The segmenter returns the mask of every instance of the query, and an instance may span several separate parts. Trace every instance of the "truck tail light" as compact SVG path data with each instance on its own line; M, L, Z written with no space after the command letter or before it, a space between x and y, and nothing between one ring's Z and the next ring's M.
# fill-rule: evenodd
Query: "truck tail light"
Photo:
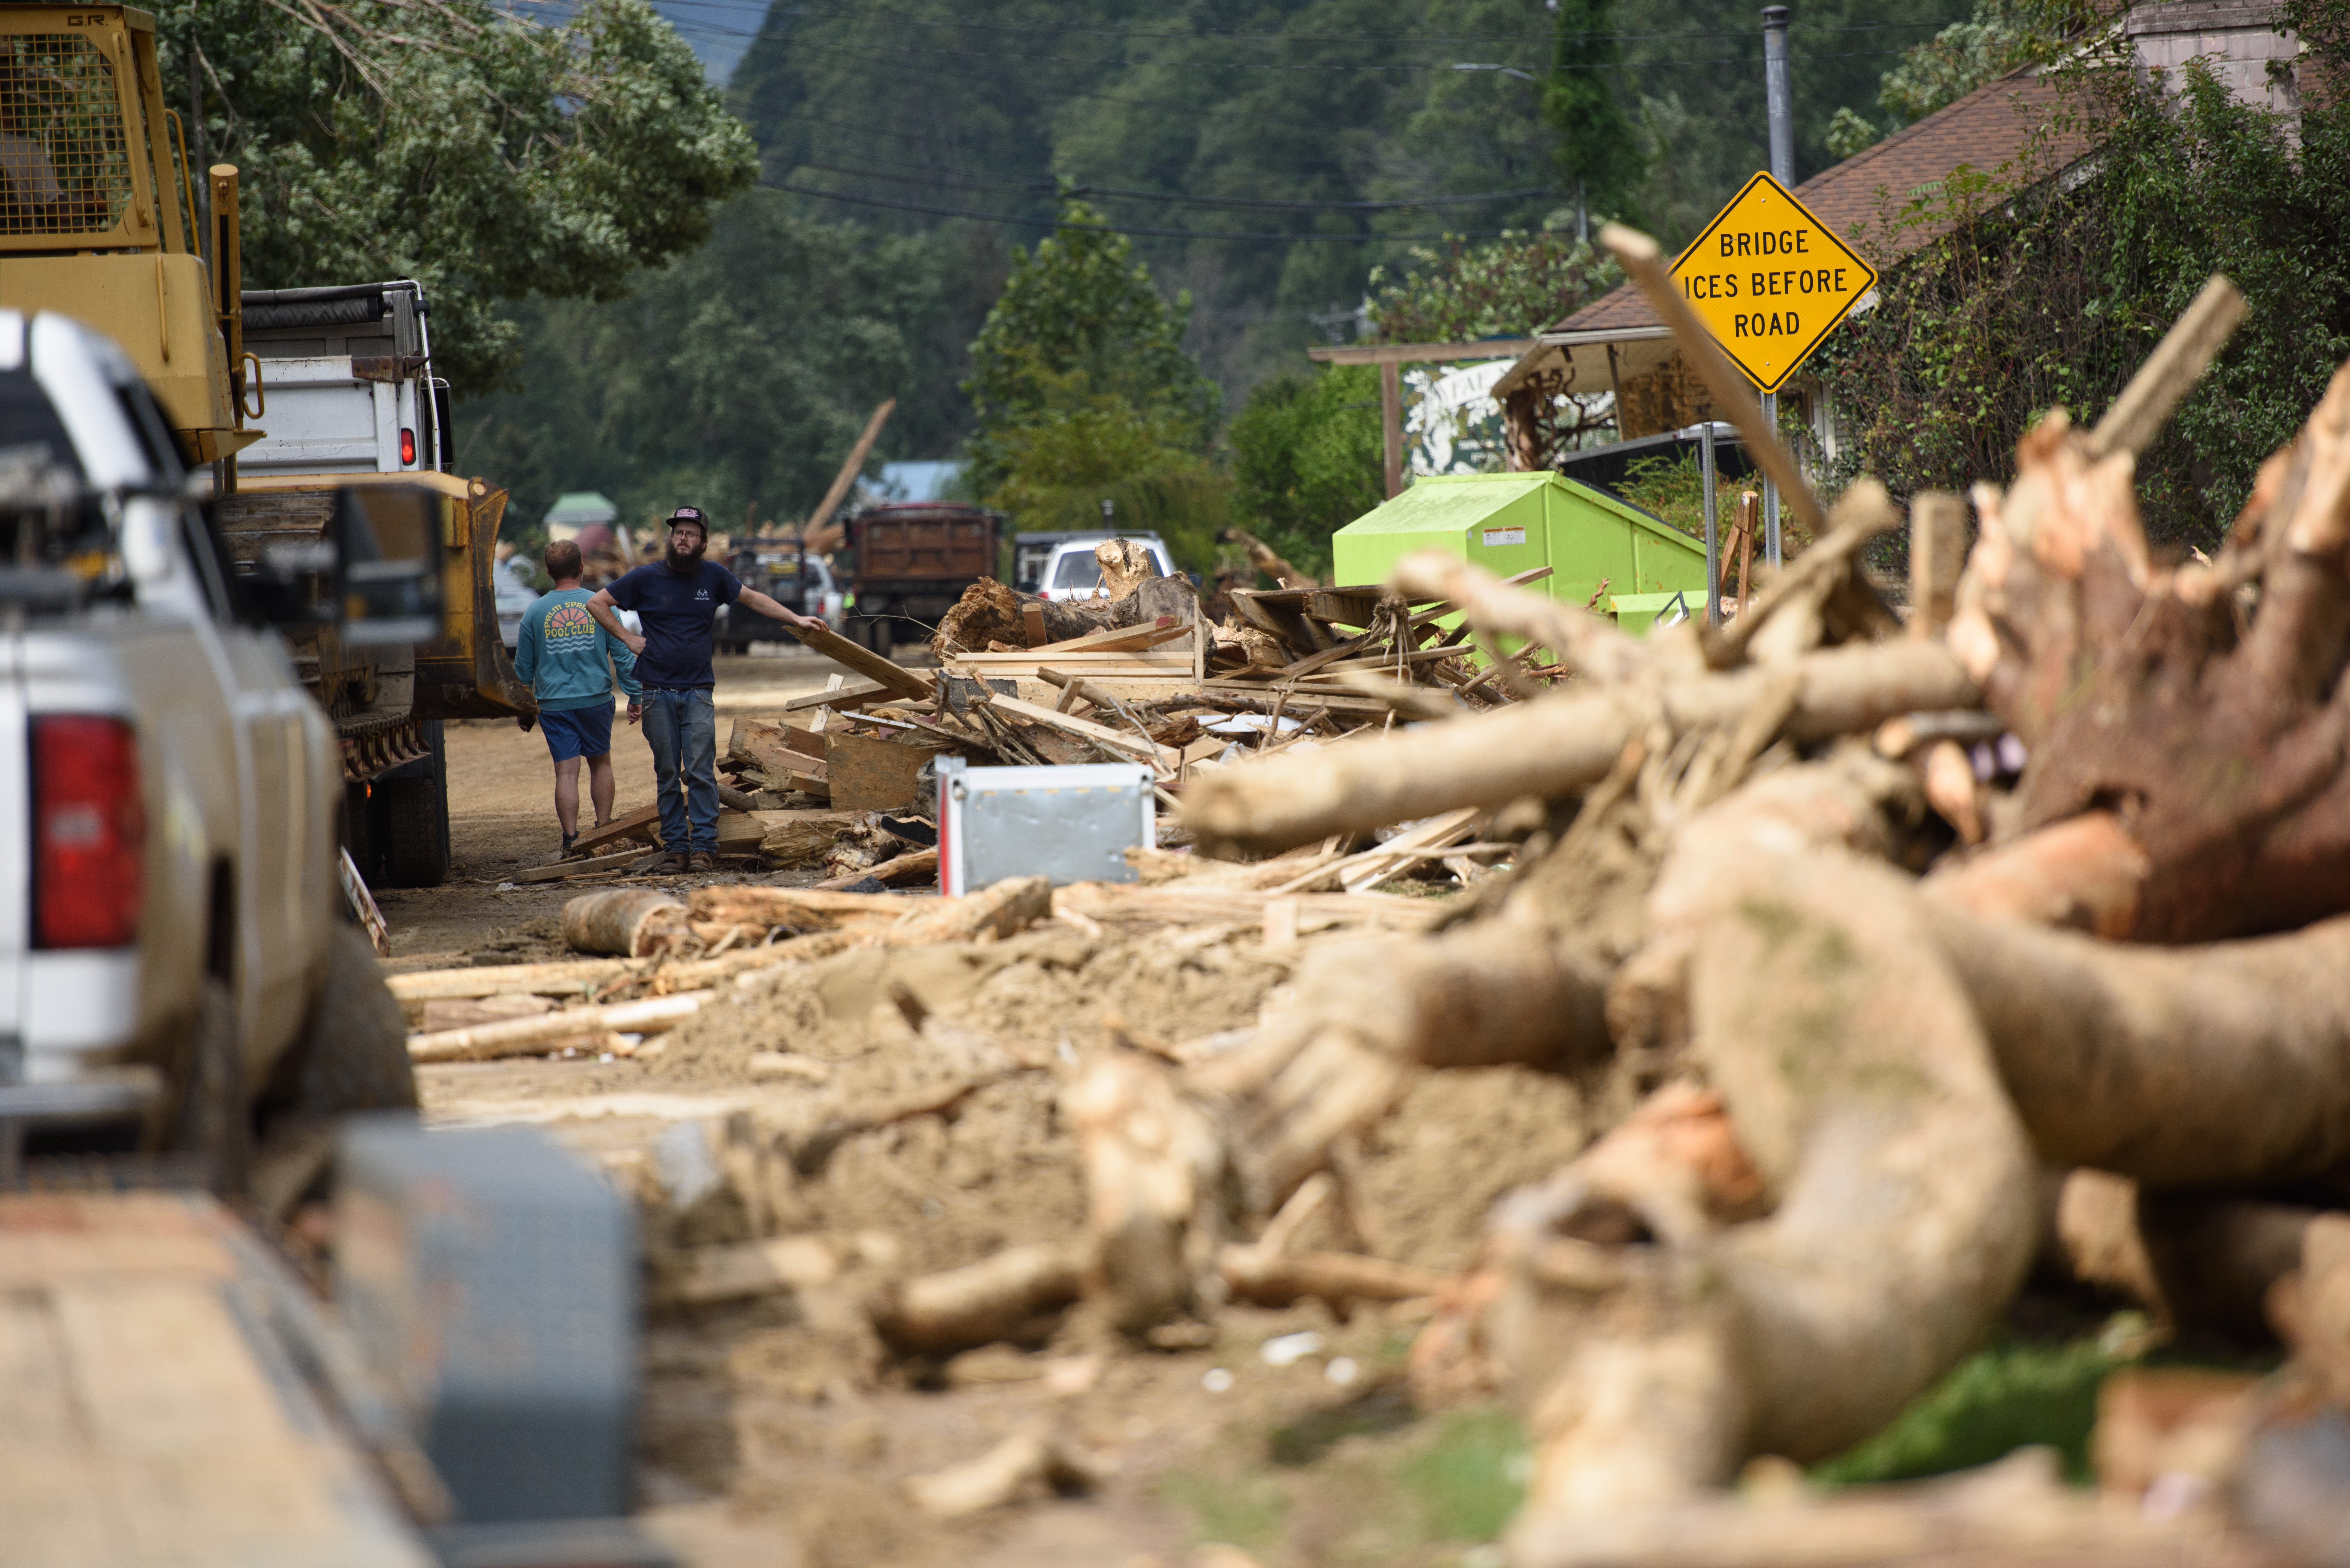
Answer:
M412 429L401 428L400 439L400 459L403 467L413 466L417 459L417 440Z
M136 735L128 722L109 716L39 715L32 720L35 942L41 949L119 948L135 941L143 901L145 823Z

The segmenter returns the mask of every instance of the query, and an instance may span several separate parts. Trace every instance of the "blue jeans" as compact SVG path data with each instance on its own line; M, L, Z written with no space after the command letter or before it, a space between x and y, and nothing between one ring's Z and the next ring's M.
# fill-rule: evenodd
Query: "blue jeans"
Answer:
M668 690L647 688L643 696L642 729L653 753L663 847L671 853L715 852L720 805L715 775L715 720L713 693L708 689Z

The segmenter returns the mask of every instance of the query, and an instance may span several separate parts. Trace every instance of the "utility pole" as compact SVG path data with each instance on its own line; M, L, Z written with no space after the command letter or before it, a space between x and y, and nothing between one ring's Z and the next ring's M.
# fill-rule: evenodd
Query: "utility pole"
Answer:
M1762 13L1770 170L1774 180L1792 190L1794 184L1793 127L1787 40L1790 8L1783 4L1763 6ZM1765 559L1774 568L1783 564L1779 493L1766 475L1763 487ZM1762 394L1762 409L1765 428L1774 439L1777 429L1777 395L1772 391Z

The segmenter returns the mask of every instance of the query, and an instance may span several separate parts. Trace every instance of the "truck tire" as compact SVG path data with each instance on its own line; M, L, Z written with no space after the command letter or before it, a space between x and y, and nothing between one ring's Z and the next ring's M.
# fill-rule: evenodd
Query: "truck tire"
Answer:
M226 1196L243 1191L251 1141L251 1120L233 993L225 981L212 975L204 980L197 1012L182 1060L182 1083L169 1136L169 1151L195 1157L203 1167L203 1181L212 1190Z
M377 849L380 856L383 886L408 888L434 887L446 880L451 860L446 770L441 723L435 720L425 726L430 753L413 773L378 780L373 790Z
M413 1068L406 1045L407 1031L400 1009L385 984L369 940L357 926L338 919L329 940L327 979L303 1032L277 1065L266 1107L268 1119L320 1122L368 1112L414 1110L419 1105Z

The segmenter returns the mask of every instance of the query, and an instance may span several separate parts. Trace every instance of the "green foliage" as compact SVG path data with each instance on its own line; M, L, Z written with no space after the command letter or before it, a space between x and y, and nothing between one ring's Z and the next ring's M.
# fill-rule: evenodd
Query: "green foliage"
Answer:
M2226 272L2251 303L2245 324L2138 465L2138 495L2152 538L2212 547L2246 497L2258 462L2291 439L2350 348L2350 103L2305 101L2295 139L2277 118L2238 103L2200 67L2189 67L2174 98L2120 67L2078 71L2067 97L2074 128L2100 142L2099 160L2067 187L2039 165L1956 177L1890 215L1891 227L1955 215L1965 220L1888 273L1877 306L1835 336L1822 364L1837 389L1846 470L1875 472L1899 494L2011 473L2014 441L2043 409L2061 404L2082 424L2096 418L2212 272ZM2326 37L2322 16L2303 39ZM2318 64L2340 68L2320 42Z
M1813 1480L1836 1486L1913 1479L1987 1464L2027 1445L2054 1446L2075 1482L2089 1479L2087 1444L2095 1424L2096 1386L2120 1359L2095 1338L2038 1345L2003 1335L1963 1360L1879 1433L1812 1469Z
M1232 423L1229 437L1234 477L1234 509L1243 524L1301 568L1320 575L1329 570L1331 534L1382 504L1382 452L1377 369L1367 366L1327 366L1310 373L1292 373L1260 383Z
M1558 0L1554 67L1544 90L1544 116L1560 139L1559 164L1564 177L1579 190L1587 211L1596 218L1617 218L1636 223L1640 221L1633 194L1643 171L1642 151L1617 92L1623 54L1613 0Z
M965 381L980 426L968 446L971 482L988 504L1012 512L1024 529L1082 527L1097 519L1099 502L1122 487L1135 509L1157 514L1184 537L1188 564L1203 564L1223 516L1223 484L1208 459L1221 396L1182 347L1190 296L1163 300L1127 238L1108 232L1085 202L1064 198L1061 227L1027 254L1015 254L1006 283L972 347L972 376Z
M1908 49L1900 64L1883 77L1877 102L1901 123L1920 119L1991 81L2048 54L2046 33L2042 29L2053 20L2045 6L2033 7L2031 0L1979 0L1973 19L1945 27L1931 39Z
M556 23L534 22L484 0L369 0L298 10L265 0L168 0L157 8L168 101L183 106L194 83L203 103L194 152L240 166L246 284L260 288L413 276L427 286L438 365L455 383L484 388L514 367L519 340L495 306L528 296L615 298L638 270L690 251L710 234L712 208L744 187L754 174L754 151L744 129L723 111L691 50L643 0L587 0Z
M1478 246L1456 239L1446 251L1415 246L1409 254L1418 265L1390 282L1386 268L1373 267L1367 282L1376 292L1368 306L1379 337L1389 342L1462 342L1484 337L1526 336L1573 312L1622 281L1617 265L1566 234L1549 229L1533 234L1512 234Z
M1437 1540L1486 1542L1498 1538L1523 1500L1523 1468L1530 1459L1523 1426L1505 1409L1461 1410L1446 1417L1428 1448L1399 1467L1398 1479L1423 1510L1428 1535Z
M595 488L612 497L632 526L682 502L702 505L731 531L754 504L763 522L804 516L822 495L876 402L912 382L953 317L943 277L958 265L953 234L892 236L816 221L773 192L750 192L723 211L709 245L643 280L635 297L612 303L531 302L518 310L525 356L518 389L458 406L456 452L462 472L489 473L513 493L508 516L519 529L536 521L561 491ZM893 450L894 420L881 450Z
M1874 125L1849 107L1839 107L1826 134L1825 142L1830 154L1840 159L1849 159L1882 139L1883 133Z
M1629 466L1627 480L1617 488L1624 499L1693 537L1703 537L1703 479L1697 454L1692 452L1674 456L1659 455L1636 460ZM1726 502L1734 505L1736 490L1718 479L1717 524L1721 524Z

